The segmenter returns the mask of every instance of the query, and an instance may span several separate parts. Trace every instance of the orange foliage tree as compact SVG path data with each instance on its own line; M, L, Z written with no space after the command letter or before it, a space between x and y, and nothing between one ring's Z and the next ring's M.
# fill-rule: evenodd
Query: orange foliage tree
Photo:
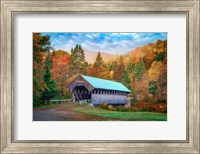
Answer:
M57 51L53 51L52 56L52 60L53 64L52 69L52 79L53 79L57 81L56 83L57 89L59 93L59 97L66 96L67 96L69 92L66 89L67 80L69 79L70 75L69 65L70 57L69 53L63 50L59 50Z

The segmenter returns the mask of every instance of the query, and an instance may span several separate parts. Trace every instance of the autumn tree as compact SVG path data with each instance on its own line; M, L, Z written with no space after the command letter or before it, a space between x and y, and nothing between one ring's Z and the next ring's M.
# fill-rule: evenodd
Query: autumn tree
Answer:
M52 60L53 62L51 72L52 70L52 79L56 80L56 85L58 92L58 97L63 98L61 97L67 98L65 97L70 97L70 93L66 89L67 82L71 75L69 63L70 59L70 54L67 52L63 50L56 50L58 51L53 51L52 56Z
M42 101L42 93L44 90L46 85L44 81L45 66L45 62L46 54L50 49L51 48L50 43L50 37L48 36L43 36L39 33L33 33L33 102L36 103L41 103Z
M164 65L162 61L154 61L151 66L151 67L148 71L148 75L150 83L150 90L149 88L150 93L152 93L154 97L154 99L158 100L162 100L166 101L167 97L166 99L167 82L167 67L165 63Z
M154 61L151 66L151 67L148 71L149 80L152 81L157 81L159 78L162 72L160 70L161 67L163 67L163 63L161 61L157 62L159 61Z
M151 52L149 52L146 54L144 60L145 58L145 64L147 69L149 69L150 68L153 61L155 60L156 54L150 51Z
M132 85L133 83L133 91L135 95L136 93L136 99L140 101L145 99L148 95L149 91L148 90L149 86L148 83L149 85L148 76L148 72L145 70L144 70L140 78L135 77L133 80Z
M120 55L119 63L118 63L114 72L114 79L117 81L119 81L122 80L120 81L124 80L125 66L123 61L123 57L121 56Z

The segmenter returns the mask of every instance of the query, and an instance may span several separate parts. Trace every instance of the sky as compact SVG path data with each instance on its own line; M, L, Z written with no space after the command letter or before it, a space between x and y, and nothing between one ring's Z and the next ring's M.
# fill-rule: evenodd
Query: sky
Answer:
M50 39L51 43L55 50L60 50L58 49L64 50L70 52L71 48L74 48L76 44L80 44L84 50L93 51L99 52L97 51L99 51L112 54L124 54L140 46L145 45L151 42L154 42L160 39L161 40L167 40L167 33L161 32L162 33L155 32L157 33L139 33L141 32L133 33L107 33L87 32L61 33L56 33L50 32L52 33L42 33L42 35L50 35Z

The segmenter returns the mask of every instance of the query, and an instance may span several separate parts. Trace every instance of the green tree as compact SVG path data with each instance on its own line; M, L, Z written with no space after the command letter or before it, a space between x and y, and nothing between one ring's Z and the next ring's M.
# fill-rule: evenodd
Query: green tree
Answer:
M130 63L127 65L127 69L131 74L134 70L134 64Z
M160 53L156 53L155 61L164 61L165 58L167 54L167 52L162 52Z
M76 50L72 48L71 51L71 55L70 62L71 64L75 64L76 63L78 58L77 49Z
M141 59L137 64L134 71L134 77L140 79L141 79L143 72L145 68L145 67L144 63Z
M79 44L78 53L79 57L78 55L79 59L77 60L79 61L79 65L81 69L85 69L85 68L87 65L86 58L85 60L85 55L84 51L80 45Z
M52 76L51 71L52 61L50 52L49 51L46 58L45 69L44 80L46 85L43 95L44 101L45 99L45 104L50 101L48 100L56 96L57 92L56 85L56 81L54 80L52 80Z
M152 81L150 82L149 83L149 91L154 97L157 93L157 89L156 82Z
M108 65L108 66L111 71L115 71L117 67L118 63L117 65L117 61L113 61L113 62Z
M84 72L85 71L85 67L88 65L86 61L84 51L81 46L77 44L74 49L73 47L71 50L71 56L70 63L71 69L70 69L73 75L79 74Z
M132 82L131 81L128 71L126 69L125 74L125 81L128 83Z
M94 65L95 68L98 68L103 66L104 64L103 60L101 56L101 54L102 53L98 52Z

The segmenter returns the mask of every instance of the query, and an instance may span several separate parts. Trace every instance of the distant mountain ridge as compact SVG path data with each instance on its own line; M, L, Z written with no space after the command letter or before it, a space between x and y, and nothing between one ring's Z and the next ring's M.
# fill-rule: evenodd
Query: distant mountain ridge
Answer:
M91 51L84 49L85 56L86 60L89 64L93 64L95 62L98 52L95 51ZM120 55L116 55L103 52L100 52L104 62L108 62L114 59Z
M132 49L126 53L120 55L118 54L114 54L106 53L105 51L103 52L100 51L102 57L104 62L108 62L117 61L119 60L120 56L123 56L123 58L125 62L132 61L138 62L139 60L149 53L152 52L156 52L155 48L156 50L157 48L157 52L164 52L162 51L164 47L162 46L166 46L167 40L162 41L160 40L155 41L157 42L152 42L142 46L138 47L134 49ZM89 64L93 64L95 62L98 52L96 51L91 51L84 49L85 56L86 60ZM154 51L153 50L154 48Z

